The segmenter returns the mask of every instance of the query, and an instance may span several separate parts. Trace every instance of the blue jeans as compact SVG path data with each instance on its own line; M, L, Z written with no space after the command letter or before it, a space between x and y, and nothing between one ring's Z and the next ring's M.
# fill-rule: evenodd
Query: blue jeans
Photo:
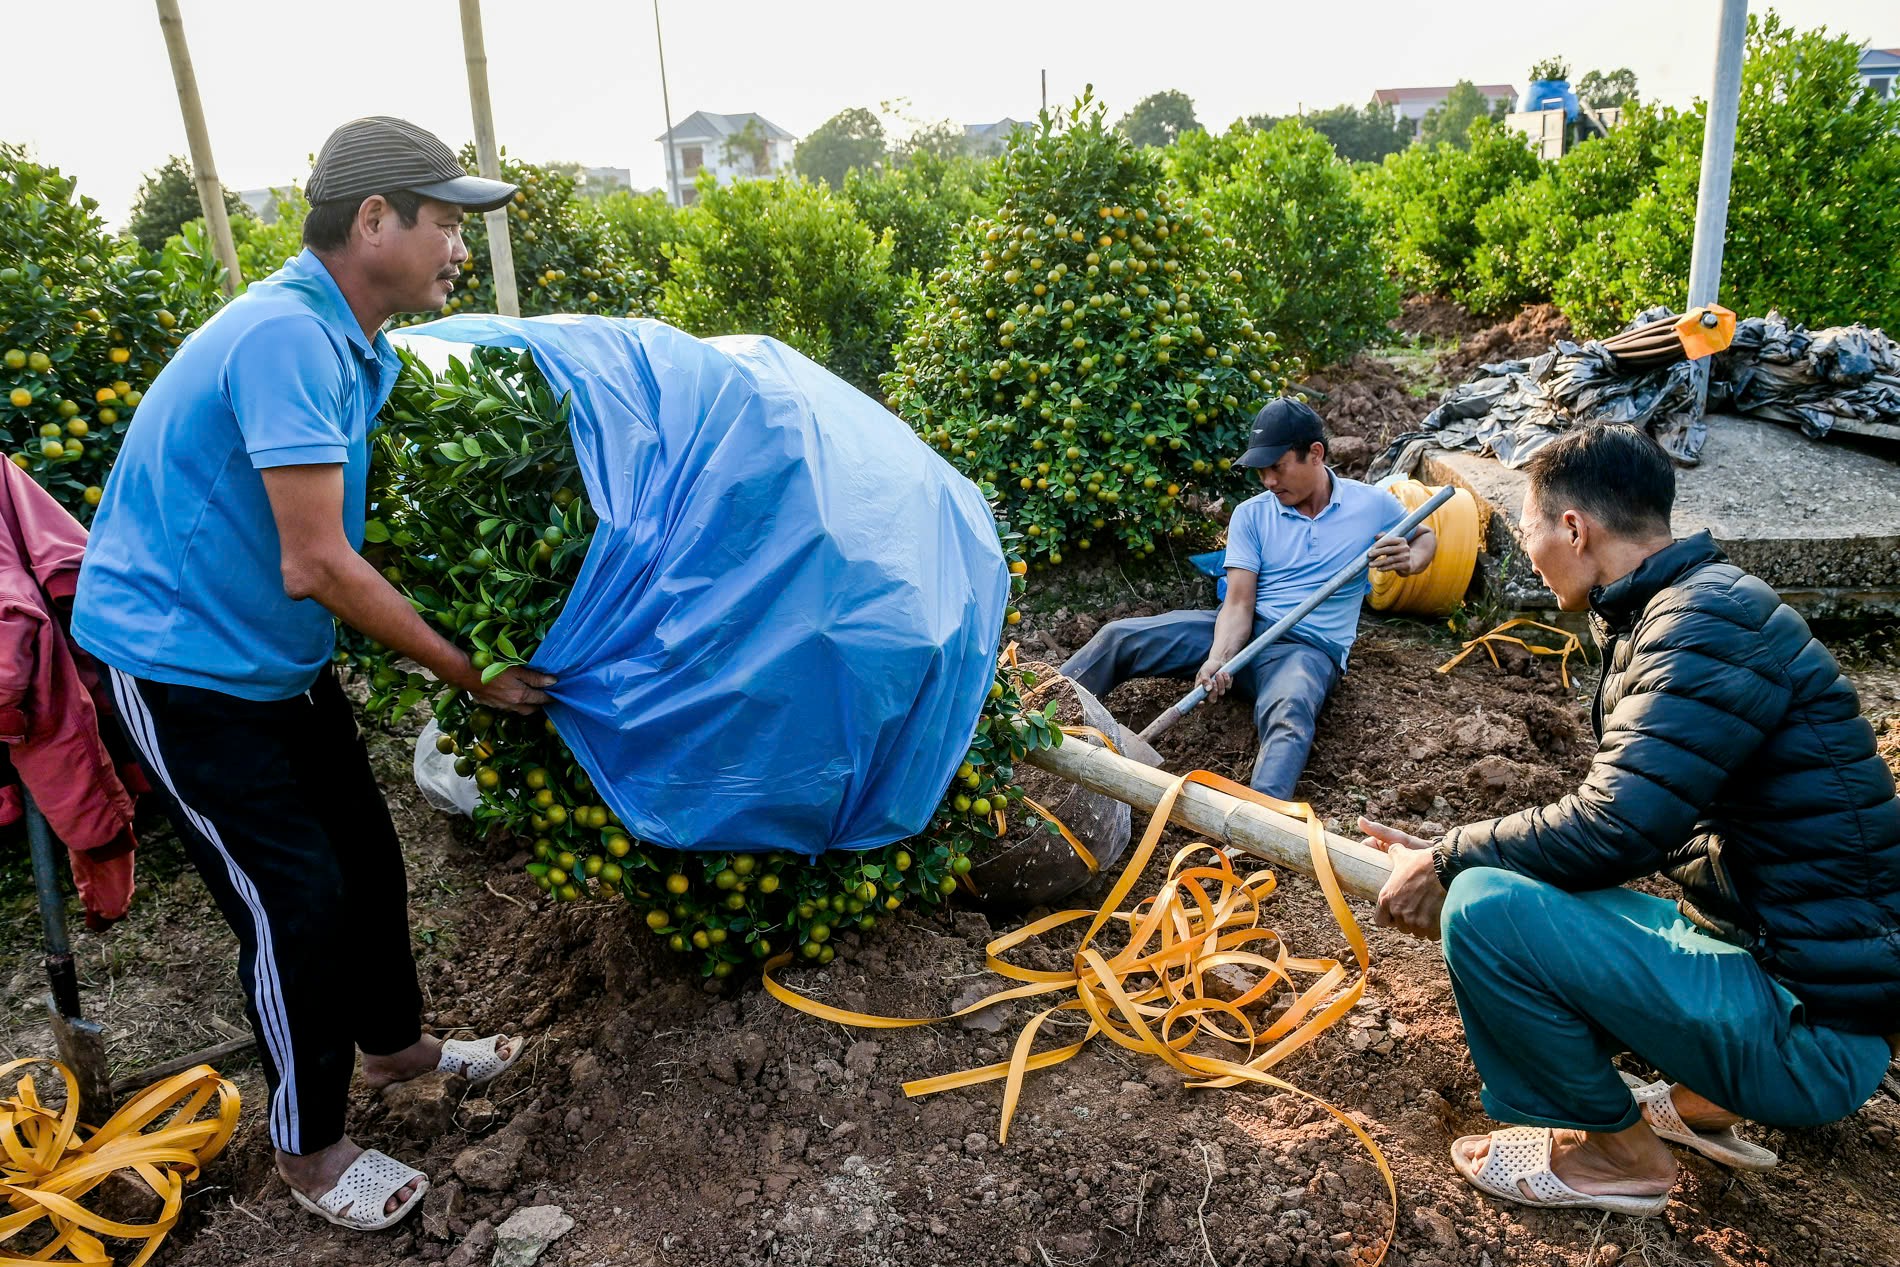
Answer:
M1640 1111L1610 1062L1614 1053L1628 1049L1673 1080L1744 1118L1782 1129L1816 1125L1848 1117L1873 1094L1891 1057L1885 1039L1808 1025L1799 1000L1764 971L1747 951L1703 933L1667 899L1619 888L1570 894L1536 879L1494 868L1474 868L1454 876L1442 915L1443 950L1474 1062L1484 1081L1482 1104L1494 1120L1610 1133L1635 1125Z
M1260 743L1250 783L1257 792L1290 800L1312 746L1319 712L1341 673L1331 654L1313 645L1284 636L1234 677L1234 689L1253 701L1254 722ZM1061 673L1100 698L1126 679L1146 677L1192 677L1211 653L1217 611L1186 610L1110 622L1061 667ZM1257 620L1253 632L1257 636L1267 626Z

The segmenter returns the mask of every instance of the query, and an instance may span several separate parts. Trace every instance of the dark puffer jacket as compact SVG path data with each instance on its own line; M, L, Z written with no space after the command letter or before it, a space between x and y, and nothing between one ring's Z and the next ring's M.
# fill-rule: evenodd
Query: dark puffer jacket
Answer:
M1605 655L1594 715L1599 747L1582 788L1555 804L1456 829L1441 840L1435 865L1445 882L1467 867L1500 866L1574 891L1602 888L1661 871L1682 886L1682 913L1710 932L1745 948L1804 1003L1811 1023L1874 1035L1900 1032L1900 803L1854 689L1802 620L1764 582L1732 566L1705 532L1655 553L1630 575L1592 593L1593 623Z

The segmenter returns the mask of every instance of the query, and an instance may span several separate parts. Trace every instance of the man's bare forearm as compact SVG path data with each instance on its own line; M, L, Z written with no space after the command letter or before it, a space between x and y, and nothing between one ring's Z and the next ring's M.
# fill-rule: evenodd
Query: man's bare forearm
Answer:
M1251 605L1243 607L1231 602L1223 603L1217 619L1210 657L1224 664L1245 647L1250 639L1253 622L1253 611Z
M467 655L428 626L409 602L363 557L350 550L303 562L294 569L286 569L286 591L294 598L311 597L346 624L393 651L418 662L443 681L466 691L480 682Z

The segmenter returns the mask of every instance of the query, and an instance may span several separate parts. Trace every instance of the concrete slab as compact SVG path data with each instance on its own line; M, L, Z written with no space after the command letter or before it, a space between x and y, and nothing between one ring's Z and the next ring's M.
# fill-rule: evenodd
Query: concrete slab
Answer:
M1707 529L1735 563L1766 580L1796 606L1814 615L1849 616L1900 612L1900 464L1875 452L1807 438L1796 429L1774 423L1733 416L1712 416L1701 465L1679 470L1674 526L1679 537ZM1494 508L1487 534L1486 580L1505 601L1516 608L1540 610L1555 602L1527 565L1517 531L1527 477L1490 459L1468 453L1431 450L1422 461L1420 476L1430 483L1453 483L1467 488Z

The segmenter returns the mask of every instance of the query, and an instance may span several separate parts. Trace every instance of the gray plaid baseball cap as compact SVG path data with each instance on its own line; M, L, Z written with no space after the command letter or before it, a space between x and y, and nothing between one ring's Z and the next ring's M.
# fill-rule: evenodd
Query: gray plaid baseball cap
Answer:
M375 194L404 190L480 213L504 206L518 190L515 184L469 175L443 141L413 123L387 116L370 116L349 121L333 131L320 151L304 192L311 204L360 200Z

